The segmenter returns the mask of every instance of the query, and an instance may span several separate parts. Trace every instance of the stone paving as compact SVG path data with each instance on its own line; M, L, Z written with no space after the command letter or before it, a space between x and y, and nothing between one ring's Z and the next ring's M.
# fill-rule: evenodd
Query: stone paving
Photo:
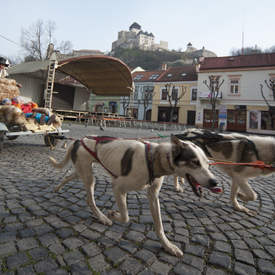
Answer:
M116 275L121 274L189 274L221 275L226 274L275 274L275 232L274 207L275 203L274 176L257 178L250 181L259 198L255 202L248 202L245 207L258 212L257 216L251 217L243 213L234 211L229 201L230 191L230 178L212 169L224 191L221 195L207 192L200 198L196 197L187 185L183 193L176 193L173 188L173 177L165 178L160 194L162 218L166 235L174 243L180 247L185 254L183 258L174 257L164 251L156 237L148 203L144 191L129 193L127 201L131 221L126 225L115 223L110 227L100 224L86 204L86 194L80 179L67 184L59 193L54 193L54 188L68 172L72 171L72 164L60 171L54 170L50 165L48 159L49 155L61 160L67 151L62 146L65 141L59 141L56 148L52 150L44 145L43 136L31 136L21 137L13 141L5 140L4 148L0 153L0 269L1 274L15 274L22 275L43 274L48 275L79 274L83 275L90 274ZM157 136L157 134L170 135L169 131L151 131L147 129L121 128L107 128L103 133L98 126L88 126L64 123L63 128L70 130L66 137L78 138L92 134L113 136L125 138L148 137ZM95 164L96 178L95 196L97 204L104 213L116 208L110 184L111 179L108 173ZM169 141L167 137L155 142Z

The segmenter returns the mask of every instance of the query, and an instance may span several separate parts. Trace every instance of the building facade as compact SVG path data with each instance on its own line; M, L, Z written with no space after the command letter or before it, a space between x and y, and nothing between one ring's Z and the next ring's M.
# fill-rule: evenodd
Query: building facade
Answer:
M275 127L274 122L275 113L274 112L275 105L274 96L272 90L266 85L265 80L269 85L271 80L274 84L275 74L275 53L269 53L267 54L258 54L210 58L201 58L200 62L197 67L198 75L198 90L197 107L196 124L202 127L211 128L210 124L213 115L209 98L210 94L209 88L205 85L204 81L209 84L209 77L212 76L217 79L219 79L219 83L223 83L220 87L217 99L216 110L217 118L215 127L222 125L224 130L233 131L238 131L254 133L274 134ZM263 97L261 91L261 84L262 86Z
M154 84L154 89L155 93L152 104L152 120L157 121L170 122L171 110L168 98L167 91L167 85L170 85L171 92L172 98L172 106L175 106L175 99L179 98L182 92L184 93L183 97L179 100L174 111L172 118L172 122L193 125L195 124L196 111L197 93L197 75L195 66L187 66L183 67L170 67L158 78Z
M133 74L133 80L135 88L134 92L133 103L133 117L139 120L151 120L152 108L152 103L154 92L155 94L154 88L154 84L156 81L165 71L161 70L159 71L138 71L134 73Z

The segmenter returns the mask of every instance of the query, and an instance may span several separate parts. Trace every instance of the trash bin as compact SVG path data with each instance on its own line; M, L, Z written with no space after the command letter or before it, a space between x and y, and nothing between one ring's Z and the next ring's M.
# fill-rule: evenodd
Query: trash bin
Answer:
M218 128L219 133L223 133L223 126L226 124L224 123L220 123L219 126L219 130Z

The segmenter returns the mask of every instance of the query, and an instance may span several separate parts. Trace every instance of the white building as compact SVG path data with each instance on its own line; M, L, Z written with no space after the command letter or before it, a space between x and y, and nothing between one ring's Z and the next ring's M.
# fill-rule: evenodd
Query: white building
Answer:
M272 90L268 88L265 82L275 81L275 53L268 53L266 54L256 54L224 57L208 58L201 58L198 68L198 92L196 116L196 124L207 128L211 128L212 116L211 106L209 98L210 92L208 88L203 82L209 83L209 75L219 79L219 83L224 81L220 88L220 94L217 99L216 112L218 118L215 128L222 123L224 125L223 129L230 131L241 131L253 133L262 133L274 135L275 125L275 99ZM262 91L267 101L262 97L260 85L263 85Z

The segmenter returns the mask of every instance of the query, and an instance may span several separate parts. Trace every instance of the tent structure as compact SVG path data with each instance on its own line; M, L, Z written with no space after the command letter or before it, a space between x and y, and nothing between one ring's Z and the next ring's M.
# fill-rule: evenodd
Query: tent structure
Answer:
M101 95L129 96L132 89L132 77L130 69L120 60L109 56L89 55L91 56L85 56L77 57L61 60L57 62L53 60L36 61L23 63L13 66L7 70L10 75L32 73L41 70L48 70L48 67L56 63L55 69L69 75L81 83L88 88L91 89L94 94Z
M91 56L85 56L77 57L59 61L56 69L64 73L69 75L87 87L91 89L93 93L97 95L120 96L129 96L132 88L132 75L130 70L123 62L118 59L112 57L104 56L93 55Z

